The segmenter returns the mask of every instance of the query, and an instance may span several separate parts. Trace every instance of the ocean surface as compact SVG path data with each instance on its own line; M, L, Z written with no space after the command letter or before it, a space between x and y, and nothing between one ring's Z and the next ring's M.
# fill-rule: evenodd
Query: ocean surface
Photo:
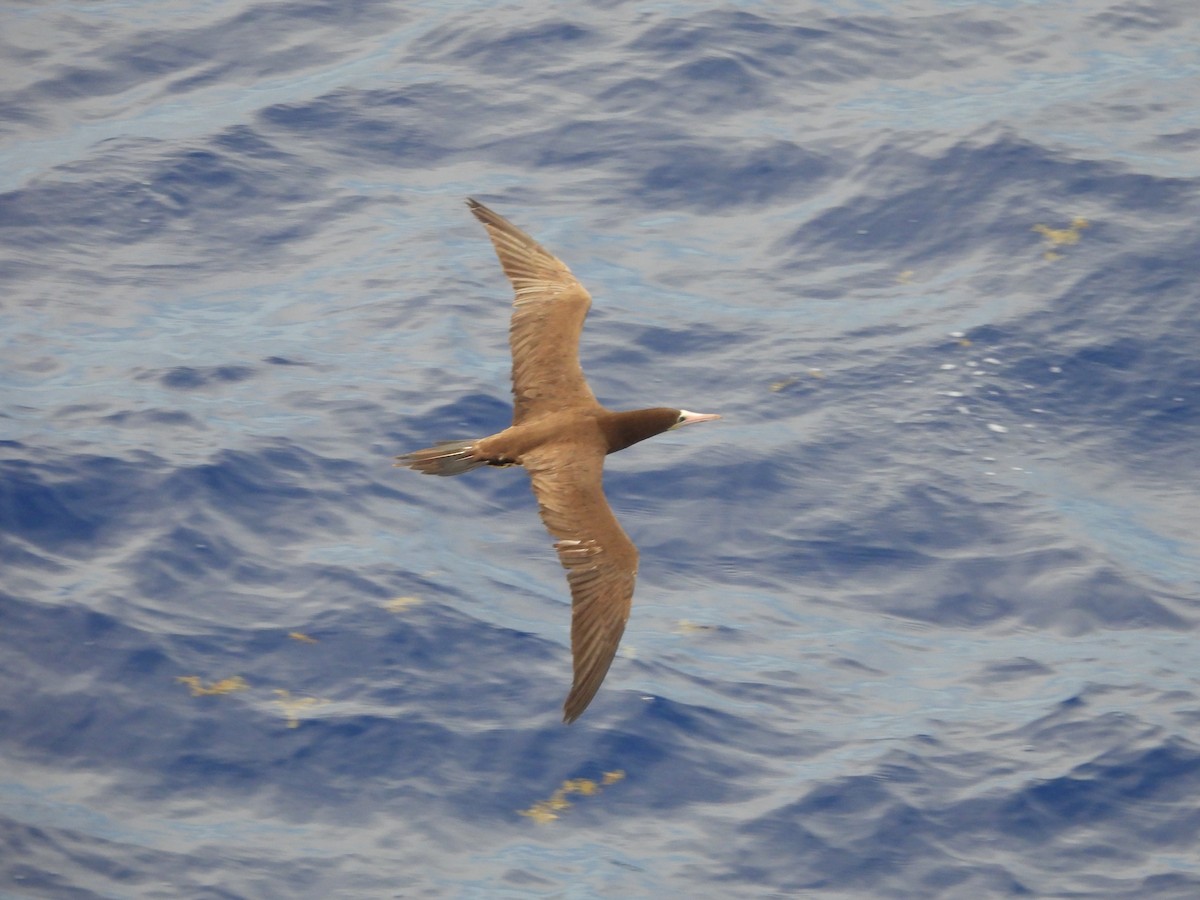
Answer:
M12 2L0 18L0 898L1198 898L1200 885L1200 14L1193 0L620 3L165 0L119 3ZM605 490L642 556L632 619L604 688L578 723L560 724L570 674L568 589L521 469L485 470L443 480L392 467L393 456L442 440L486 435L509 424L508 284L464 197L478 197L559 253L595 297L581 352L594 392L613 409L663 405L723 414L723 421L662 436L609 459Z

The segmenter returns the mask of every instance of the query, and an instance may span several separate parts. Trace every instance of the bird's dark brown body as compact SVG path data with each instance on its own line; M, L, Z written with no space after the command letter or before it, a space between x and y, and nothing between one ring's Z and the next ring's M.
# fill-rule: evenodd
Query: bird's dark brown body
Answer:
M445 442L399 457L398 464L432 475L456 475L481 466L522 466L529 472L542 519L552 536L571 589L574 681L564 707L564 721L574 721L590 703L610 667L629 615L638 562L638 552L616 520L601 488L604 456L681 425L719 418L666 407L614 413L599 405L587 384L578 361L578 341L591 298L565 265L517 227L474 200L467 201L473 213L485 226L516 293L510 331L513 366L514 413L512 426L486 438Z
M680 412L674 409L660 408L613 413L596 404L593 409L564 411L513 426L475 444L475 453L490 460L499 457L520 463L527 452L553 444L565 448L578 445L586 447L603 446L606 454L613 453L670 429L678 423Z

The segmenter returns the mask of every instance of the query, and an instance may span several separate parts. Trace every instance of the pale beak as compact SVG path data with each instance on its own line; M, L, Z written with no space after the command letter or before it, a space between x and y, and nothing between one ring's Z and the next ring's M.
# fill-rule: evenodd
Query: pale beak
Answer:
M722 417L717 414L704 414L696 413L685 410L680 410L681 420L676 427L681 427L685 425L702 422L716 420Z

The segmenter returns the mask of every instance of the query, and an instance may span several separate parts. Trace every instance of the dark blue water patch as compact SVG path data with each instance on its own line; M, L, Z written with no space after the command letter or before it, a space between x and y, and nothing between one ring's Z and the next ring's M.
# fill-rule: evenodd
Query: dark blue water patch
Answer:
M1186 129L1181 131L1158 135L1146 142L1151 149L1175 153L1193 152L1200 149L1200 129Z
M820 16L786 20L739 11L718 10L672 19L645 30L630 45L631 50L647 56L678 58L735 58L750 67L764 84L814 85L843 84L864 78L905 79L926 72L949 72L965 67L960 53L967 47L978 53L996 53L1020 33L1003 22L971 10L922 19L920 24L873 16Z
M1186 22L1180 6L1177 10L1168 4L1146 5L1123 4L1093 15L1088 20L1089 24L1097 26L1100 33L1109 35L1127 37L1136 32L1153 33L1179 27Z
M259 5L210 24L166 31L156 28L130 32L94 28L89 40L91 52L78 58L77 64L62 67L14 95L28 103L46 105L117 94L152 81L166 81L173 73L181 73L167 88L172 93L182 93L220 77L231 79L289 74L333 59L337 52L306 39L302 48L293 43L322 24L345 30L347 34L363 33L396 22L398 12L386 3L358 2L340 4L300 3L277 6Z
M642 510L657 510L664 516L673 516L672 505L678 501L693 501L719 497L736 491L738 485L752 485L752 491L741 495L755 497L768 496L787 482L778 479L776 469L768 465L753 465L751 473L734 473L746 478L725 478L729 468L721 459L704 464L702 450L698 449L689 454L686 462L676 465L665 464L656 453L652 443L644 443L620 452L620 457L609 457L605 480L606 490L614 504ZM672 529L669 535L686 539L686 530ZM764 476L761 482L754 480L754 474L761 472ZM684 559L690 558L693 554L685 554Z
M742 11L711 10L700 15L669 20L644 31L629 45L632 51L672 59L694 57L713 59L719 57L736 58L754 67L762 80L777 83L784 77L789 84L845 82L871 74L895 77L914 74L942 62L938 53L927 45L921 53L913 44L913 36L894 22L868 17L817 17L798 25ZM703 82L711 70L701 70L698 81Z
M1188 316L1198 295L1194 278L1200 271L1200 263L1191 251L1200 232L1191 216L1200 213L1200 195L1196 195L1184 215L1185 222L1175 223L1168 219L1163 225L1141 226L1128 219L1121 228L1120 241L1111 241L1103 258L1083 273L1056 301L1055 310L1080 330L1099 313L1123 312L1125 316L1112 323L1123 330L1125 319L1161 329L1142 336L1156 336L1178 327L1194 326L1194 320Z
M911 566L893 567L892 583L909 587L885 602L885 610L891 614L950 627L978 628L997 622L1014 619L1075 634L1103 628L1191 630L1195 625L1175 608L1177 598L1165 596L1093 553L1074 548L1020 550L1012 548L1002 556L955 560L933 554Z
M178 646L174 654L180 664L215 672L236 667L255 687L255 699L271 698L273 688L387 710L398 726L425 718L421 710L437 709L433 719L450 726L479 716L486 720L508 716L553 715L565 691L569 667L560 672L562 683L539 683L538 673L551 672L564 661L561 651L527 633L495 626L439 603L453 597L443 588L415 583L407 588L419 591L423 602L398 614L360 594L352 602L321 613L304 626L305 642L289 637L286 610L280 609L281 626L221 631ZM319 709L304 715L307 729L343 724L347 714ZM284 714L277 710L274 731L284 727ZM353 769L352 758L339 764ZM456 603L468 602L464 597L454 596ZM358 723L359 712L349 718Z
M34 826L0 816L0 841L14 850L0 866L4 887L18 892L9 896L62 898L66 900L110 900L117 897L161 895L164 882L169 880L172 892L200 900L239 900L257 896L329 897L352 884L357 896L381 896L394 891L398 880L391 872L378 878L339 872L337 863L296 860L282 861L244 845L227 833L221 836L232 844L218 847L203 842L190 822L174 822L158 833L146 833L134 827L127 827L114 815L72 827ZM266 833L283 841L295 837L296 828L251 829L252 840ZM163 839L176 846L168 851L153 846Z
M1068 891L1067 882L1082 896L1101 888L1136 896L1148 877L1164 884L1179 883L1180 873L1145 875L1147 864L1166 843L1185 851L1196 840L1200 819L1180 799L1200 774L1200 759L1193 744L1170 738L1155 747L1110 752L1062 777L1030 781L1015 797L1005 792L977 799L968 791L955 800L953 782L970 783L972 772L991 764L1012 766L1018 763L978 753L959 757L892 753L877 763L870 774L831 781L810 789L802 798L740 827L737 840L717 855L731 881L749 878L794 890L853 885L861 890L897 896L927 896L931 886L982 885L985 896L1041 895L1042 876L1061 877L1065 860L1071 856L1073 873L1056 893ZM983 839L992 848L1022 854L1027 875L1019 877L977 851ZM913 806L904 799L918 785L940 784L944 801ZM1134 837L1122 838L1131 815L1155 825ZM1134 872L1123 882L1112 877L1124 861ZM1093 877L1088 875L1088 860L1105 861ZM1194 877L1183 876L1183 884L1194 883Z
M64 828L31 825L0 816L0 841L9 851L9 860L0 869L6 887L21 892L10 896L53 897L65 900L107 900L138 887L162 882L145 874L158 866L178 862L167 855L122 845L119 841L97 838ZM209 891L196 895L202 897L233 896Z
M325 620L316 644L289 643L281 631L156 639L170 654L145 656L145 636L110 621L97 633L93 616L74 610L51 613L35 609L24 622L5 619L14 631L54 635L44 650L47 660L66 647L89 646L88 656L69 655L70 669L94 673L87 694L59 698L63 715L73 722L72 738L38 740L25 714L8 734L23 734L22 747L49 758L66 758L121 775L122 792L150 799L239 796L295 821L340 819L377 805L379 797L427 803L458 815L511 820L559 778L585 770L630 767L630 803L671 810L693 803L748 796L751 789L744 761L729 759L747 745L793 755L803 750L792 734L771 731L719 713L660 700L615 697L610 705L633 710L619 729L566 728L556 721L565 684L543 685L539 673L548 650L519 632L497 631L432 606L381 631L365 627L388 619L380 612ZM275 686L294 694L381 703L397 710L391 715L317 711L291 730L272 705ZM246 692L194 698L173 676L196 672L241 673L250 685ZM42 690L36 664L25 677L8 682L28 716L40 707ZM544 699L543 727L514 729L499 724ZM128 718L151 702L158 711L150 733ZM102 723L123 722L121 735L108 742L101 739ZM458 728L466 720L496 723L489 728ZM694 735L704 735L704 753L692 752ZM531 671L514 670L508 660L522 658ZM438 709L436 720L424 717L425 709ZM261 782L264 767L272 773L269 783Z
M285 590L294 579L283 576L277 565L266 564L235 535L225 536L214 518L190 514L188 518L193 527L179 526L160 534L149 547L133 553L120 569L126 573L137 597L148 598L173 598L177 604L187 604L207 594L216 585L231 582L245 590L266 586ZM275 531L272 538L281 544L284 536Z
M1200 416L1195 399L1200 385L1200 367L1183 348L1168 348L1130 338L1119 338L1085 347L1064 355L1060 364L1061 376L1052 383L1044 398L1047 407L1071 419L1086 419L1093 424L1100 422L1118 423L1128 431L1126 447L1143 449L1165 444L1171 446L1195 437Z
M517 75L526 78L532 73L552 69L557 72L561 69L564 58L584 51L598 42L596 33L573 22L559 20L540 22L534 25L504 29L492 21L466 27L460 22L453 27L435 29L414 44L413 50L417 55L430 59L453 60L456 65L470 65L482 72Z
M6 634L17 640L39 636L19 670L6 670L4 742L15 757L96 767L121 776L131 789L151 797L274 792L261 782L262 766L274 759L284 782L294 788L328 785L337 793L370 791L375 775L426 785L436 780L438 766L457 766L465 754L442 755L449 744L475 740L425 718L416 710L439 708L450 722L479 714L480 692L469 689L481 674L503 672L516 647L533 665L546 654L517 632L492 634L479 623L431 606L404 621L376 610L346 635L326 634L314 645L289 640L285 631L213 633L206 638L155 635L131 628L118 619L74 606L50 607L6 597L0 611ZM287 728L285 712L277 708L275 688L352 699L356 686L367 674L369 683L392 683L399 694L384 698L411 712L387 716L338 713L306 720L302 728ZM178 677L200 672L204 684L235 673L245 678L246 689L221 695L193 697ZM389 620L392 635L363 632L365 622ZM523 691L499 691L495 700L546 693L528 690L531 674ZM48 673L70 673L72 689ZM43 712L55 709L54 720L70 727L54 728ZM152 718L143 714L151 704L159 712ZM452 689L454 671L465 675Z
M243 365L222 365L201 367L179 366L164 370L143 372L135 376L135 380L157 380L164 388L180 390L191 390L216 384L224 384L242 382L254 376L256 369Z
M275 556L282 548L310 542L316 534L328 540L354 533L349 516L362 514L367 498L406 500L404 491L375 481L361 464L321 458L295 447L274 444L256 451L219 452L212 462L169 471L161 459L144 453L127 460L98 457L60 459L50 456L37 463L16 459L0 464L0 537L8 562L43 571L61 567L63 558L87 561L138 529L155 528L157 535L134 550L111 571L125 572L141 598L175 597L193 603L218 586L233 597L257 587L294 590L306 584L355 595L382 597L395 588L344 568L292 564ZM38 550L54 553L54 558L40 558ZM237 522L245 532L229 530Z
M925 172L931 182L940 183L945 176L953 185L964 186L979 180L982 184L990 181L998 185L1040 186L1042 199L1053 202L1086 197L1104 197L1109 205L1125 210L1149 212L1160 215L1173 213L1195 202L1197 188L1194 182L1180 178L1141 174L1122 164L1076 157L1017 137L1006 132L985 143L971 141L958 144L941 157L927 162Z
M203 430L207 427L204 423L182 410L156 409L146 409L144 410L122 411L100 417L100 421L117 427L123 427L139 431L162 426L174 428L181 427Z
M325 0L298 0L285 5L263 4L250 7L217 26L219 34L227 36L230 30L251 29L265 29L266 33L277 33L281 26L294 22L306 29L315 24L341 32L374 34L379 29L394 25L405 18L394 5L384 0L352 0L342 3ZM252 40L257 40L258 31L251 30Z
M1156 858L1169 857L1171 847L1186 855L1200 834L1200 818L1179 798L1186 797L1200 774L1200 761L1195 746L1179 739L1167 739L1154 747L1111 751L1058 777L1034 780L1014 795L967 799L946 808L940 818L966 841L977 840L987 833L990 840L1019 852L1035 867L1062 872L1065 864L1075 871L1070 879L1080 895L1161 896L1146 892L1152 883L1168 889L1161 897L1191 896L1186 890L1176 893L1178 886L1194 890L1200 883L1200 877L1179 872L1144 874ZM1126 827L1131 818L1143 823L1134 832ZM1156 867L1169 870L1172 864L1165 860ZM1123 868L1131 873L1122 877Z
M317 189L322 177L316 170L293 162L244 159L211 149L181 150L153 159L145 159L155 148L153 142L113 142L106 155L122 157L118 167L94 167L80 174L62 166L63 179L46 179L0 197L0 230L9 248L34 253L45 261L79 246L125 245L162 240L165 232L178 227L194 228L186 242L194 257L189 266L227 270L246 261L263 265L271 247L308 237L329 220L356 208L359 201L351 197L330 198ZM288 218L287 211L302 208L304 213Z
M0 461L0 536L9 535L63 555L88 557L112 540L118 539L113 527L132 512L145 506L155 484L161 476L164 461L144 452L129 460L100 456L64 457L36 452L32 448L20 447L21 451L36 459L12 459Z
M71 65L65 67L52 78L45 79L29 87L26 92L30 99L39 103L72 101L82 98L112 95L128 89L142 80L143 74L133 65L124 65L103 67Z
M983 247L1007 260L1027 258L1034 239L1029 230L1037 221L1057 214L1051 209L1075 209L1083 198L1098 198L1115 209L1163 216L1177 214L1195 204L1196 185L1183 179L1141 175L1115 163L1081 159L1004 133L963 142L932 158L911 147L891 145L873 151L856 171L856 196L816 217L775 246L779 253L791 259L790 267L818 265L818 257L834 251L848 260L872 258L885 251L894 254L895 265L944 264L949 257L978 252ZM920 177L913 177L914 168L925 170Z
M231 199L230 195L241 187L245 180L242 170L233 164L233 157L208 150L186 151L174 159L171 165L152 180L151 184L159 192L169 197L182 206L187 204L189 196L200 193L221 195Z
M740 536L742 540L733 546L737 553L723 553L713 558L718 568L732 567L744 559L747 579L754 579L753 571L763 571L763 586L776 587L777 572L782 569L803 572L805 580L814 587L823 584L833 588L844 581L846 572L853 571L856 578L868 581L901 571L911 571L929 565L928 557L909 548L901 549L884 539L881 532L805 539L780 535L766 546L753 531Z
M778 500L755 502L766 514L761 524L745 518L731 528L710 527L692 520L689 535L699 548L709 543L716 550L710 564L718 571L737 571L739 582L777 590L780 571L803 571L807 585L851 593L843 602L917 621L975 630L1012 620L1074 635L1105 628L1190 630L1186 598L1167 592L1141 569L1114 560L1102 549L1075 541L1056 518L1031 517L1022 494L984 502L970 473L960 479L939 471L933 485L921 471L901 475L883 471L855 476L856 482L840 489L819 480L798 499L794 517L781 513ZM673 538L668 550L656 547L655 557L677 554L688 564L691 541ZM775 495L794 492L795 475L781 478ZM857 511L852 518L841 513L847 504ZM763 528L769 529L770 541L763 541Z
M278 440L253 450L225 450L217 453L212 461L171 471L164 480L160 489L169 500L190 506L197 497L206 498L200 504L218 506L223 513L249 522L259 515L279 515L285 505L295 507L299 501L337 496L352 509L354 489L347 486L367 471L361 464L342 459L322 457L292 442Z
M15 759L58 759L76 766L106 759L118 766L144 755L143 739L155 733L153 721L139 712L149 698L165 699L173 671L162 648L144 634L104 614L69 606L45 606L6 596L0 616L11 638L29 642L19 670L8 667L4 681L6 727L4 740ZM63 677L74 679L72 689L63 685ZM52 719L45 716L48 709L55 710Z
M29 281L44 273L44 267L39 263L31 261L23 261L11 259L0 259L0 281L22 286ZM4 209L3 198L0 196L0 220L4 217L5 213ZM0 417L4 417L6 413L0 412ZM0 221L0 229L5 225Z
M988 664L984 666L977 677L981 683L992 683L1016 681L1028 678L1040 678L1052 674L1053 670L1038 661L1025 657L1020 657L1014 659Z
M164 88L167 93L186 95L219 85L227 78L236 77L237 65L233 61L215 64L207 64L200 71L174 79Z
M1184 242L1164 246L1155 257L1118 251L1096 269L1047 298L1044 307L1012 321L971 330L966 336L987 355L999 357L1001 363L972 400L1026 419L1031 408L1043 409L1044 426L1068 435L1082 428L1109 447L1114 459L1150 455L1165 471L1183 465L1189 447L1200 439L1200 366L1190 349L1200 337L1195 315L1197 262ZM1195 239L1194 229L1184 237Z
M350 197L334 200L323 209L315 203L321 174L281 155L269 170L264 164L267 155L255 146L253 156L247 159L211 150L187 151L173 158L150 179L149 190L172 201L182 215L193 210L220 211L226 219L226 229L242 233L244 238L254 237L253 244L260 247L267 243L280 243L282 234L291 234L293 239L313 234L328 215L336 216L356 207L358 201ZM270 223L260 220L253 223L254 232L236 227L228 229L228 223L238 222L239 210L246 214L270 215ZM304 205L304 218L282 227L276 224L284 220L279 213L297 205Z
M734 839L715 853L719 881L760 883L786 891L846 890L900 897L922 897L948 885L959 886L985 896L1020 896L1034 893L999 865L937 863L947 857L937 849L948 834L934 815L903 801L902 770L890 766L888 772L843 779L813 790L808 796L737 828Z
M761 107L770 102L766 81L742 61L724 56L704 56L697 60L684 63L662 74L665 83L660 86L671 91L675 108L681 112L688 111L714 116Z
M633 372L642 372L652 377L656 370L669 369L673 372L690 362L704 367L706 358L717 357L723 350L747 344L758 336L746 333L734 333L699 322L686 323L681 327L670 328L609 323L611 316L603 313L593 318L604 322L605 333L620 328L619 339L584 348L585 366L596 370L598 381L611 371L627 368ZM645 396L646 405L654 404L654 398ZM715 373L719 366L710 363L709 369ZM630 397L630 403L638 403L638 397ZM635 385L639 379L632 377Z
M111 589L118 594L132 593L126 601L167 608L172 616L208 620L221 615L240 618L292 598L324 597L331 603L350 597L356 602L385 600L417 581L403 566L380 563L356 567L296 560L297 554L308 556L314 546L341 546L364 525L330 509L318 493L266 490L241 498L236 505L221 491L236 490L236 480L221 485L216 495L205 489L188 500L174 492L165 506L154 509L155 539L136 548L111 570L124 580Z
M998 514L1000 510L989 510L985 504L963 502L964 484L956 484L951 488L926 483L897 486L870 521L850 525L850 529L860 529L868 535L886 535L888 545L894 549L921 552L946 552L973 547L979 534L989 532L988 519ZM831 537L846 536L844 527L836 529Z
M639 176L655 164L667 164L672 152L685 144L685 132L668 126L661 122L634 123L617 119L559 121L548 127L540 128L530 127L498 139L487 140L478 149L499 164L522 167L540 167L573 168L586 165L625 171Z
M822 746L819 740L781 732L766 723L660 697L647 700L626 694L605 703L605 708L621 710L620 720L599 731L587 725L552 728L540 735L545 765L553 770L562 766L554 760L575 760L579 769L595 771L619 766L628 773L622 787L622 808L650 809L675 815L709 802L739 802L756 794L755 776L765 771L760 762L746 755L746 748L762 748L765 755L756 759L800 759L816 752ZM526 772L530 780L525 789L545 780L535 761Z
M512 404L492 394L468 393L450 402L422 412L411 412L405 415L400 430L388 430L385 434L389 442L395 446L397 455L417 450L441 440L454 440L485 437L510 426L512 419Z
M641 110L661 101L662 95L658 81L643 77L630 77L621 80L598 93L597 99L613 115L627 114Z
M694 144L672 147L668 153L660 153L661 161L642 159L636 166L644 171L637 196L647 207L694 208L708 211L742 205L759 206L785 199L796 199L814 194L835 170L835 164L826 156L803 148L789 141L775 141L763 146L715 146Z
M33 128L45 126L48 117L33 103L8 99L0 95L0 134L11 136L22 130L22 126ZM5 65L12 65L21 66L21 63L11 59L13 55L10 44L3 55L11 58ZM4 208L0 203L0 221L4 214Z
M768 56L791 54L803 42L827 37L830 33L829 29L785 25L779 21L766 18L742 11L710 10L698 16L673 18L645 29L630 44L631 49L676 58L701 53L715 45L727 49L751 47Z
M214 137L212 143L218 152L226 152L240 158L271 161L285 161L303 165L303 160L283 147L268 140L261 133L246 125L237 125L229 128Z
M264 130L282 132L281 140L294 140L296 135L302 135L306 143L323 142L340 156L373 161L390 166L424 168L449 162L474 145L475 123L493 119L502 111L468 91L446 84L412 84L396 90L341 91L301 103L280 104L263 109L258 118Z
M1160 746L1129 751L1113 750L1093 762L1079 766L1069 774L1033 784L1019 796L1006 802L999 811L1003 829L1025 838L1048 837L1074 826L1092 825L1125 817L1133 809L1146 805L1172 804L1182 797L1193 796L1200 783L1200 749L1179 739ZM1200 819L1192 810L1180 808L1177 815L1159 823L1141 837L1151 846L1164 846L1164 841L1183 847L1192 846L1200 836Z

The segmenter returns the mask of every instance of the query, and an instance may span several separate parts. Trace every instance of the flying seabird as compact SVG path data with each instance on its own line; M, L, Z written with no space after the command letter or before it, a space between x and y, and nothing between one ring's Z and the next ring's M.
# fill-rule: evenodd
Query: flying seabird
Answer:
M604 456L679 426L716 419L720 416L663 407L613 413L599 404L587 383L579 363L578 342L592 298L564 263L509 221L473 199L466 200L471 211L486 228L503 269L516 291L509 334L514 402L512 426L487 438L438 442L435 446L399 456L397 464L426 474L452 477L482 466L524 466L529 475L542 520L553 538L572 593L573 684L564 704L564 723L573 722L589 705L609 670L630 613L639 553L614 516L601 487Z

